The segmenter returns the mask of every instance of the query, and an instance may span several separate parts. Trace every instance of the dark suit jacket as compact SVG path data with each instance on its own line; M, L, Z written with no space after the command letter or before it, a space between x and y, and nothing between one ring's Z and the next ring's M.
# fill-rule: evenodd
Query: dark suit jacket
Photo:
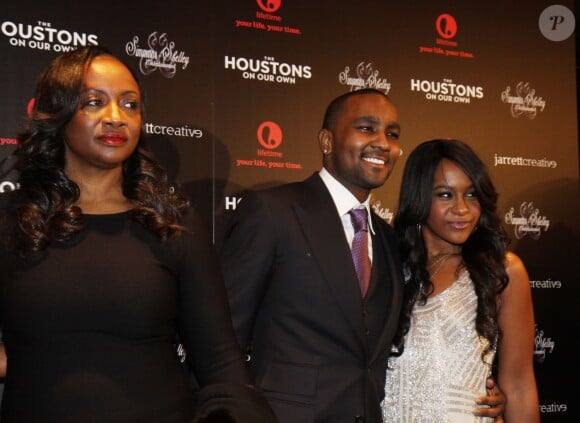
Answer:
M306 180L246 195L228 227L222 252L222 261L236 334L243 349L251 344L250 364L253 375L282 423L335 422L381 423L379 404L383 396L386 365L393 335L396 330L402 296L402 274L393 230L373 212L374 238L373 274L377 263L383 264L385 277L371 283L390 284L380 299L386 309L377 339L367 345L362 304L350 251L341 222L330 194L317 173Z

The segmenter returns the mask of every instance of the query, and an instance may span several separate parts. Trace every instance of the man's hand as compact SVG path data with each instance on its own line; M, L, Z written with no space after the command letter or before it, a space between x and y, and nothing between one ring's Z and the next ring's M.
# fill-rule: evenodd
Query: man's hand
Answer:
M477 416L494 417L496 423L504 423L503 414L505 409L506 399L505 395L495 383L494 379L490 377L486 381L486 390L487 396L480 397L475 401L478 405L484 407L477 408L475 413Z

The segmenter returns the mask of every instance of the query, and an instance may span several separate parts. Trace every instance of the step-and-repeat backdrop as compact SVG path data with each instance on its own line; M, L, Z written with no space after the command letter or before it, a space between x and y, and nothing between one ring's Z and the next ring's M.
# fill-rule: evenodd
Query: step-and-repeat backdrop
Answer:
M579 328L578 225L579 187L574 5L572 1L460 1L248 0L167 0L155 2L104 0L98 2L10 0L0 9L0 162L11 154L39 73L55 55L85 44L103 44L136 68L146 92L147 110L144 126L152 148L202 212L219 249L223 223L241 200L239 191L303 179L322 166L316 138L328 100L344 92L370 86L387 93L399 107L404 154L389 181L372 195L373 208L389 223L393 219L405 155L421 141L442 137L458 138L470 143L487 163L500 193L499 210L515 251L525 260L530 276L536 316L535 361L543 422L573 422L580 416L576 394L578 373L576 338ZM15 174L0 179L0 192L15 189Z

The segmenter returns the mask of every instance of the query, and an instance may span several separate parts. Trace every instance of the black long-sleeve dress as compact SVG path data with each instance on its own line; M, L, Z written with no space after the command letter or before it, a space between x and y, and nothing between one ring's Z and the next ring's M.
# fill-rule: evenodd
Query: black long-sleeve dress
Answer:
M184 422L193 418L193 395L175 348L177 336L185 346L192 369L201 386L218 383L248 384L250 380L232 331L225 292L213 247L196 219L192 217L186 220L189 231L177 239L161 243L152 233L130 218L130 212L109 215L85 215L86 228L72 243L54 243L41 254L21 259L2 249L0 256L0 325L8 357L8 368L2 405L1 422L117 422Z

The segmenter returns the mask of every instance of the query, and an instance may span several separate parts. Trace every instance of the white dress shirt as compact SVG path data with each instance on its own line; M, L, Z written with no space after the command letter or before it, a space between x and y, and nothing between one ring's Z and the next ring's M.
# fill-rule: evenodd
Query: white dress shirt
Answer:
M372 243L371 234L375 233L373 228L370 210L370 194L363 203L360 203L356 197L343 185L323 167L319 173L322 180L329 191L336 207L339 216L342 222L347 242L351 247L354 236L354 230L349 212L353 208L366 208L368 213L368 225L369 229L368 234L369 240L368 244L369 256L372 264Z

